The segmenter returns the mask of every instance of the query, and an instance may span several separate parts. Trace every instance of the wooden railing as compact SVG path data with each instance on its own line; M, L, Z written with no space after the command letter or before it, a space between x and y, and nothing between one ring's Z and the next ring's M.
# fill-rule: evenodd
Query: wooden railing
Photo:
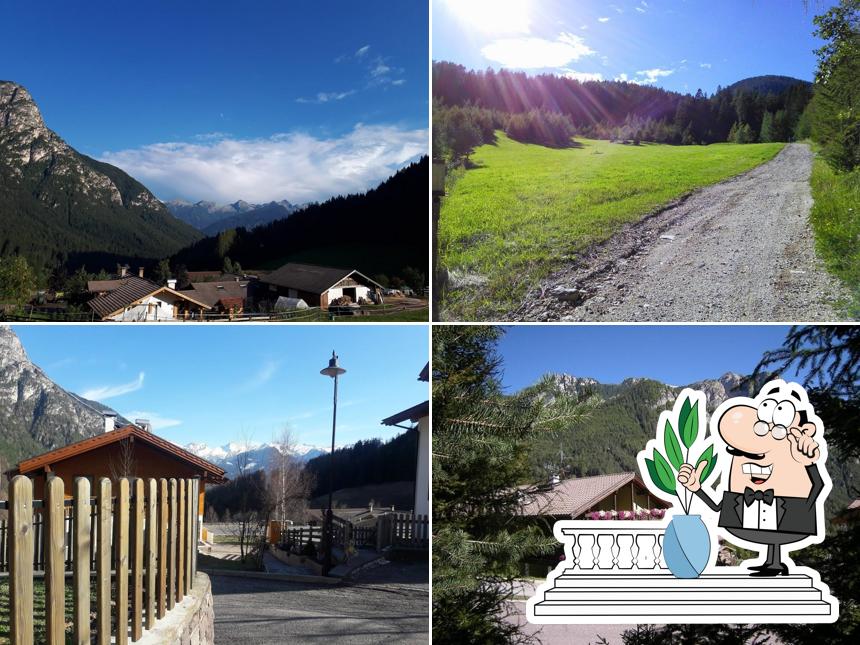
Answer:
M114 487L108 478L99 479L93 492L87 478L75 479L72 499L64 500L64 482L56 476L46 483L44 500L33 500L33 483L27 476L16 476L11 482L8 504L9 518L2 536L2 561L8 564L10 642L31 645L34 641L34 623L43 617L34 615L34 578L40 570L44 572L45 601L44 620L45 643L58 644L66 643L65 623L66 571L72 570L73 640L77 643L122 644L138 640L189 593L196 574L197 496L199 484L197 479L120 479ZM91 612L91 591L94 584L96 608Z

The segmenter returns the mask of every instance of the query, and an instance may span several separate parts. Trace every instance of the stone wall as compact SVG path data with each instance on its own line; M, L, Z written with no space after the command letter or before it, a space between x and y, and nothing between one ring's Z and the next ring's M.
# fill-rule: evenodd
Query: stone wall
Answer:
M214 645L214 610L210 579L205 573L197 572L192 591L151 630L145 632L143 637L138 643L149 645Z

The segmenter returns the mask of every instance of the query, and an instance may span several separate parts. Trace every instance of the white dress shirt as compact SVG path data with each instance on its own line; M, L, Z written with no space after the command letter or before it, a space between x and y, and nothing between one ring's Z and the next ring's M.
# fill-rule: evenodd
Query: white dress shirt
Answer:
M777 529L776 498L769 505L764 501L755 501L749 506L742 502L743 528L748 529L773 530Z

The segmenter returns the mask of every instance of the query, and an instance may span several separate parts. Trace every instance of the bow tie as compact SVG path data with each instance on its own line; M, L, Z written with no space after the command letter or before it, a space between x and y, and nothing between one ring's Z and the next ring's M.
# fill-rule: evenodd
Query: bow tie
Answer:
M774 499L774 493L773 489L769 489L763 492L761 491L754 491L750 487L746 487L743 494L744 502L746 506L750 506L755 501L763 501L770 506Z

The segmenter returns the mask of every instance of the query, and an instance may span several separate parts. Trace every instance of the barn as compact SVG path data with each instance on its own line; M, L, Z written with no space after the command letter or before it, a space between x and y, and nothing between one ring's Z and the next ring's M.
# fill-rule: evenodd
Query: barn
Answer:
M330 303L344 296L348 297L353 302L365 301L379 303L381 299L382 286L357 270L296 263L289 263L260 278L260 291L257 297L275 303L281 296L304 300L308 306L327 309Z

